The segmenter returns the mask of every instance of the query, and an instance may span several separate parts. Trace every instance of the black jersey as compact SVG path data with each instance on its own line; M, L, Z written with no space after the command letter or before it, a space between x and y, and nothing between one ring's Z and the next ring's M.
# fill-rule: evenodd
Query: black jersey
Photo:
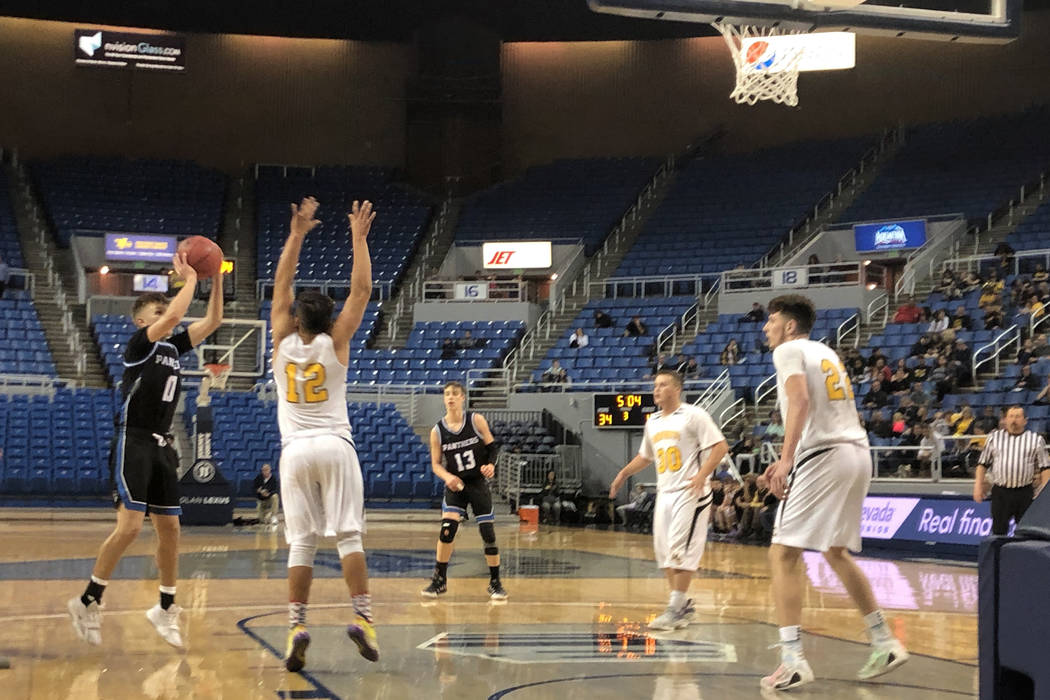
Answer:
M165 436L170 430L181 386L180 356L191 350L192 346L188 332L182 331L167 339L151 343L148 339L146 327L135 332L127 343L124 355L124 373L121 385L123 404L117 423Z
M437 423L445 468L454 475L466 480L482 478L480 467L487 462L487 449L474 427L474 413L465 411L463 427L457 432L451 431L443 419Z

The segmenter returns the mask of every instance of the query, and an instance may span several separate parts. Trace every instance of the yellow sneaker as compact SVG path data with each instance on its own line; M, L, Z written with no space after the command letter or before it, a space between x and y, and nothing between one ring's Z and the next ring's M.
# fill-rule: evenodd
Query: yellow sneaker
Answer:
M291 672L298 672L302 670L305 665L306 655L306 650L310 643L310 636L304 625L296 625L289 630L286 655L284 661L286 669Z
M377 662L379 658L379 650L376 632L372 623L359 614L356 618L355 623L348 626L347 633L350 638L357 646L360 654L369 661Z

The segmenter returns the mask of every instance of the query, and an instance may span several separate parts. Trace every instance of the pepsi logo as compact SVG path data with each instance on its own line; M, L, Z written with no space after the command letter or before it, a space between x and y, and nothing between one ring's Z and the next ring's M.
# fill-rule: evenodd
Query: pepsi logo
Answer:
M776 52L772 50L768 41L756 41L748 46L745 57L748 64L755 70L762 70L770 68L776 58Z

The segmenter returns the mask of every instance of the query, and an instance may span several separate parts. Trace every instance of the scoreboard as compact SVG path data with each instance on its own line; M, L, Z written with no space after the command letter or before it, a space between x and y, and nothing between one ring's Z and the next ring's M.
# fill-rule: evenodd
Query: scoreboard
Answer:
M640 428L644 426L650 416L657 410L651 393L595 393L593 397L594 427L599 428Z

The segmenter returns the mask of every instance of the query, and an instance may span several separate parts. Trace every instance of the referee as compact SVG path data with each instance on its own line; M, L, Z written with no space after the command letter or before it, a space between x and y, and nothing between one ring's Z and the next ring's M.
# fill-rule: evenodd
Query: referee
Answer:
M1042 436L1026 429L1026 419L1023 406L1013 405L1006 410L1002 428L992 431L989 435L977 465L973 496L978 504L986 497L986 475L990 476L992 484L991 495L992 535L1006 535L1011 517L1019 522L1033 500L1033 481L1038 471L1040 479L1040 488L1050 480L1050 458L1047 454L1047 446Z

